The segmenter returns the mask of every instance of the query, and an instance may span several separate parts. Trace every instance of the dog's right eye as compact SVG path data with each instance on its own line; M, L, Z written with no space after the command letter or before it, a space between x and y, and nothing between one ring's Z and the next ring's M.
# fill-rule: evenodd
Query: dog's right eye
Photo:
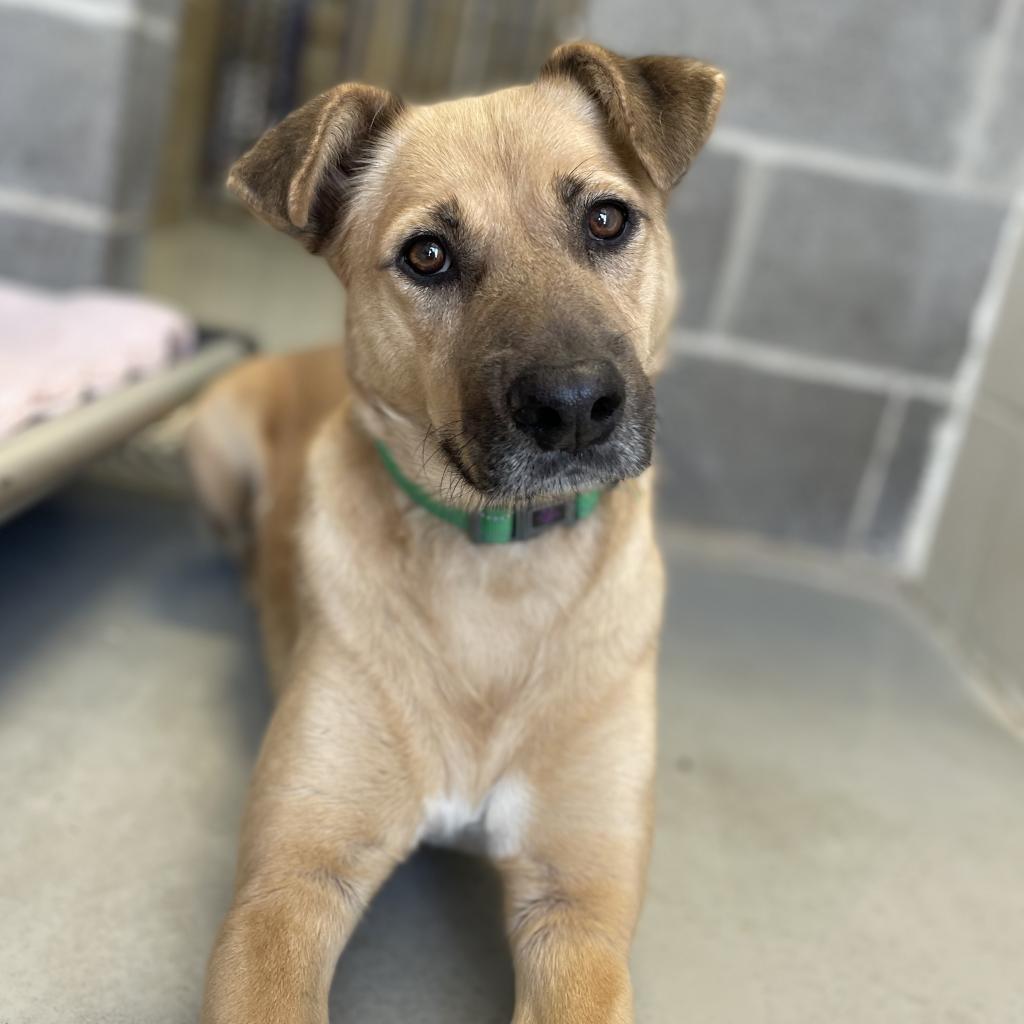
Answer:
M408 242L402 252L402 261L414 277L425 278L435 277L451 268L451 258L443 242L435 236L423 235L415 238Z
M624 209L619 203L602 202L592 206L588 212L587 225L590 234L596 239L602 241L611 241L622 235L627 223L627 217Z

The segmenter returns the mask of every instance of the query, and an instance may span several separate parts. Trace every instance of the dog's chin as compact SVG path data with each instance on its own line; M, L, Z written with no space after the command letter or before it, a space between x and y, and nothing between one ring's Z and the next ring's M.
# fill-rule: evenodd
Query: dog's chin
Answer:
M628 478L638 476L649 467L651 460L651 439L638 437L632 443L610 442L576 453L540 450L534 445L510 444L499 446L491 445L478 460L469 461L455 447L446 451L454 472L481 503L490 506L525 506L560 501L573 494L593 490L606 489Z

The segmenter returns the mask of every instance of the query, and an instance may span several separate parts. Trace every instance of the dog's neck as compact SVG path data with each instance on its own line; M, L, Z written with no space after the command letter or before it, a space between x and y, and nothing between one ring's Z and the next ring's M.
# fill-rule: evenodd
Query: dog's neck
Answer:
M374 442L381 460L396 484L409 498L438 518L443 520L465 533L476 544L500 544L529 540L555 526L570 526L588 517L598 505L603 491L593 490L578 493L559 503L511 508L484 508L473 511L442 503L404 474L386 445L379 440Z
M596 510L606 489L594 489L566 495L560 500L546 500L516 507L481 506L476 508L446 503L434 493L427 481L405 470L415 462L408 453L423 444L414 442L413 437L421 432L405 417L366 392L355 378L350 377L351 397L350 414L357 430L373 444L379 459L396 487L416 504L465 535L475 544L499 545L532 539L556 526L571 526L588 518Z

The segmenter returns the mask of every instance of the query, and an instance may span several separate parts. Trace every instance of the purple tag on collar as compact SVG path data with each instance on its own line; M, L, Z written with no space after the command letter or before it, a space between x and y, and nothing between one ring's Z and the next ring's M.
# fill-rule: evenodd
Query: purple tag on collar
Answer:
M576 502L574 499L557 505L515 510L513 517L513 539L518 541L526 540L556 525L573 523L576 518Z
M566 508L564 504L559 505L535 509L532 514L532 527L538 528L554 524L563 520L566 514Z

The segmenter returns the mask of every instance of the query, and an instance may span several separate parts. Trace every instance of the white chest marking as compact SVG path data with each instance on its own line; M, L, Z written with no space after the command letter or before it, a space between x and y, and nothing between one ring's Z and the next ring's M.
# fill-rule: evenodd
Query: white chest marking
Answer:
M426 799L424 806L424 820L421 829L421 840L432 844L464 847L496 857L514 856L520 851L530 815L530 789L519 775L508 775L500 779L477 806L472 806L462 796L446 794Z

